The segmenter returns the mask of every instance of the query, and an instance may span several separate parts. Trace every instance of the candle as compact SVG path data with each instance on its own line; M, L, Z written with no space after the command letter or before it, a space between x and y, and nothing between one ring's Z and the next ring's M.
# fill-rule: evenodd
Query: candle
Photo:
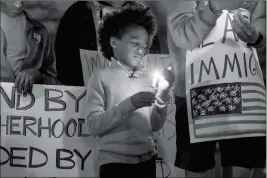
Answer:
M154 88L158 88L159 84L159 80L162 75L160 71L159 70L155 70L153 74L153 78L152 87Z

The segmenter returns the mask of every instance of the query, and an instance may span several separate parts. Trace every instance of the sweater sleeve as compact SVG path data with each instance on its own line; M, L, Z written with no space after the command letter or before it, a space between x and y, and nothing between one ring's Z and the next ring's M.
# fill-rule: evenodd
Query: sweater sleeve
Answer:
M100 136L106 133L111 130L126 119L127 119L132 112L136 110L129 97L120 103L115 105L111 108L107 110L106 108L107 98L107 92L106 94L107 87L102 79L102 71L96 71L90 78L88 84L87 90L87 94L85 106L86 106L85 110L85 114L86 124L89 130L89 134L93 136Z
M193 1L171 1L174 3L167 3L166 9L168 14L167 15L167 25L171 36L175 44L179 47L187 50L191 50L197 47L207 36L214 27L219 16L211 11L209 3L203 7L205 8L195 11L197 4Z
M170 98L168 94L169 91L165 93L162 95L158 95L157 93L156 101L152 108L150 119L152 131L154 131L155 132L160 130L163 126L166 120L167 114L167 105L169 104Z

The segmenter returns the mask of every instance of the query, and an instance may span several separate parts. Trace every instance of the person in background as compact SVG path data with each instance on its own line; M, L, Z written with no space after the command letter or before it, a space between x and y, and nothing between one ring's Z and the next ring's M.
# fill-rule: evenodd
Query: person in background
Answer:
M160 130L164 124L167 112L167 106L170 98L168 94L174 79L172 72L168 70L164 70L163 75L158 81L157 94L150 86L152 79L145 73L142 63L143 58L147 53L157 29L157 24L154 16L148 8L124 8L120 11L116 11L105 16L99 30L99 42L103 56L107 59L112 61L111 66L94 71L88 82L85 114L86 122L90 135L94 136L99 138L99 170L100 178L117 177L137 177L156 178L156 152L153 132Z
M71 6L65 13L61 19L57 32L55 43L55 49L57 61L57 65L58 77L59 81L65 85L78 86L84 86L83 74L82 69L80 55L80 49L90 50L94 51L98 51L97 34L97 30L101 22L104 15L108 13L112 12L120 8L133 7L145 7L145 5L140 2L132 1L78 1ZM160 53L160 47L158 38L155 38L151 53Z
M56 75L56 63L53 48L46 29L41 23L31 18L28 13L23 10L25 6L24 1L14 0L3 0L1 2L1 82L14 82L19 94L23 94L25 95L31 91L34 84L45 84L50 85L57 84Z
M175 166L186 170L186 177L213 177L213 169L215 165L214 152L215 152L216 142L190 143L186 97L185 73L186 65L186 52L194 49L202 43L216 25L216 22L222 13L222 10L227 10L234 11L237 9L242 8L251 12L251 24L239 13L235 14L232 21L233 31L237 34L239 39L256 49L260 55L266 52L266 31L265 27L266 21L265 1L242 1L238 0L230 1L210 1L206 2L198 1L163 1L166 10L168 14L167 18L168 30L168 44L171 58L173 59L175 76L175 92L176 114L177 152ZM265 167L266 159L266 137L256 137L250 138L232 139L219 142L220 146L222 165L225 168L233 167L234 177L236 173L244 171L250 174L252 169L261 171ZM266 56L259 58L259 62L266 62ZM231 177L232 175L223 174L223 177ZM196 6L203 4L201 8ZM255 174L257 171L253 171Z

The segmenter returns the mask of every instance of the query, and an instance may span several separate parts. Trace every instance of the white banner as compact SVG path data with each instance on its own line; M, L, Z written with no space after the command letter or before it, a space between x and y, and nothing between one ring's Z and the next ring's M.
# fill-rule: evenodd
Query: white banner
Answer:
M245 137L266 136L266 93L262 74L255 49L248 47L246 43L242 42L233 31L230 22L234 15L225 10L218 20L215 27L203 42L196 49L187 52L186 61L186 85L188 109L190 136L191 142L199 142L224 139ZM241 10L246 19L250 21L250 12L243 9Z
M49 86L39 85L34 85L33 90L27 97L19 96L14 90L13 83L1 83L1 144L0 149L1 155L0 159L1 171L1 177L96 177L93 153L94 155L97 139L89 136L85 126L85 120L82 115L85 95L86 93L84 87Z

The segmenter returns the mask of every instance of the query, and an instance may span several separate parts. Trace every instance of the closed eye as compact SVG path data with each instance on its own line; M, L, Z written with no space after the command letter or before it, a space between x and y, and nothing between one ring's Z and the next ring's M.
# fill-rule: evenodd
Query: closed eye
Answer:
M141 42L133 41L132 41L132 45L133 44L136 46L141 46L144 50L148 50L148 46L144 44L143 45L139 43Z

